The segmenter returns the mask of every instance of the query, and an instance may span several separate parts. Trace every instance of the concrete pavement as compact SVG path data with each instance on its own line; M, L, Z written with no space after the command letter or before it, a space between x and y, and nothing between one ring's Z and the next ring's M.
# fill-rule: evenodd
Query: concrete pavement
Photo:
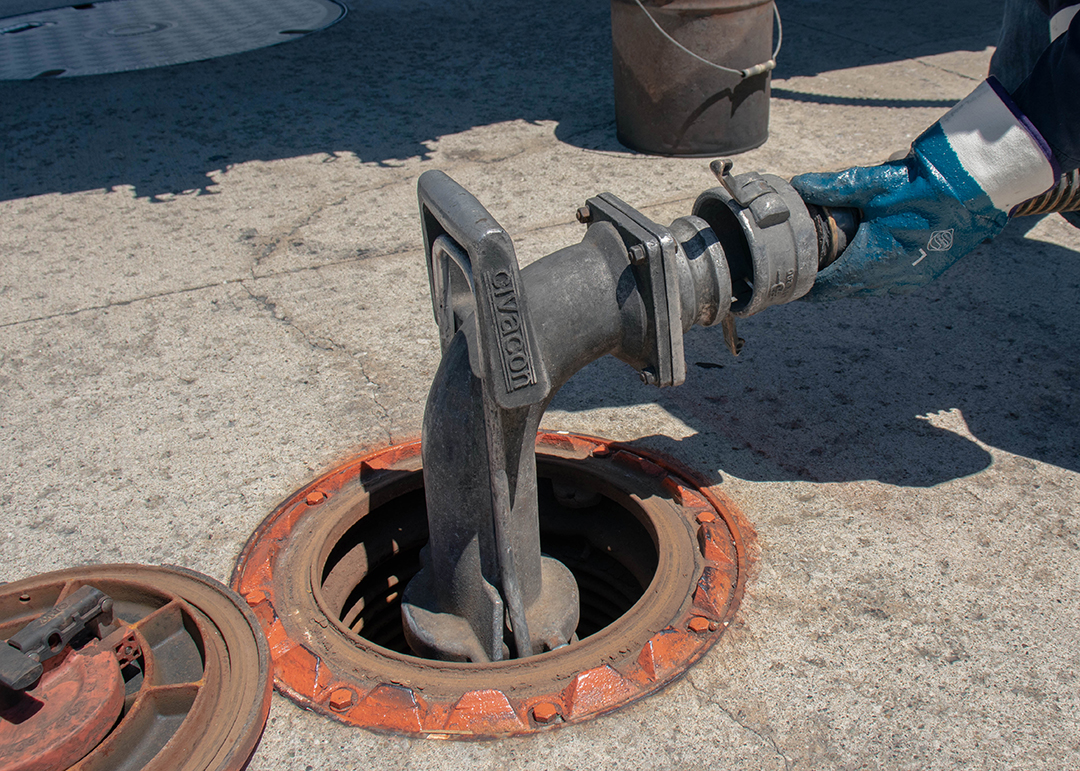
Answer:
M443 168L477 196L512 235L525 263L582 237L573 212L589 196L608 189L662 223L687 213L698 192L714 184L704 160L635 156L615 142L607 4L357 0L342 24L284 46L178 67L91 78L0 83L0 581L90 562L173 563L226 580L244 540L281 499L346 455L416 436L438 355L416 213L415 180L427 168ZM471 744L385 737L332 723L277 697L251 769L641 769L1068 768L1080 765L1080 524L1080 341L1080 232L1055 217L1017 222L933 285L912 297L776 307L740 325L747 349L735 361L715 329L687 335L688 383L658 393L618 361L595 362L560 392L545 425L640 443L666 452L713 478L757 528L760 555L736 624L686 678L653 698L587 724L530 738ZM784 49L775 75L770 140L735 164L781 175L880 161L907 143L982 79L996 40L1001 2L906 3L786 0Z

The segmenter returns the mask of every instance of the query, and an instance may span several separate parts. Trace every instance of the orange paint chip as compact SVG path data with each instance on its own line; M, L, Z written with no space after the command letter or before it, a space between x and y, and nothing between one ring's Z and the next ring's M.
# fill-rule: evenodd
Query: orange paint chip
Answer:
M655 677L661 675L667 671L678 669L685 666L685 662L699 645L699 641L689 636L684 629L668 627L652 637L639 656L639 664L647 654L648 664Z
M651 639L643 648L637 659L638 664L649 680L655 680L657 675L657 670L655 652Z
M267 638L272 658L276 661L284 658L296 647L296 643L290 637L280 620L273 616L273 620L269 625L263 624L262 625Z
M718 618L724 618L730 601L732 581L726 570L706 566L693 596L693 605Z
M683 487L683 505L689 508L700 508L704 509L710 505L708 501L688 487Z
M573 716L612 707L624 701L635 694L636 690L631 682L608 665L581 672L565 690L563 701L568 707L569 714Z
M360 721L360 724L370 727L409 733L419 733L423 727L423 702L417 699L412 689L400 686L383 684L376 687L349 712L350 722Z
M735 549L733 545L727 528L713 522L704 522L698 530L697 538L700 551L706 560L719 563L723 567L735 564L733 557Z
M262 591L248 593L250 594L244 598L252 609L263 628L268 628L273 625L276 618L273 607L270 601Z
M480 733L501 733L521 731L525 726L504 693L498 690L487 689L468 692L455 703L446 726L451 729L467 729L471 732Z
M684 489L682 484L675 477L669 476L662 477L662 485L665 490L670 493L674 502L680 506L684 505Z
M287 672L292 674L290 681L299 691L309 698L315 698L323 693L334 679L331 668L303 646L297 644L282 655L274 654L276 674Z
M614 455L616 460L639 470L648 476L658 478L665 476L667 473L664 468L648 459L639 455L626 451L621 450Z

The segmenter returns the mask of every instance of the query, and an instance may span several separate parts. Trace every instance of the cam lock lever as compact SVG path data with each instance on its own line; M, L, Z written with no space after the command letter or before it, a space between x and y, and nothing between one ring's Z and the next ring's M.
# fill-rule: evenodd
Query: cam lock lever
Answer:
M842 254L855 234L862 217L861 211L855 208L839 207L828 207L804 202L815 227L818 245L817 269L820 271L835 262ZM733 163L730 159L717 159L710 164L710 169L734 200L747 203L745 190L731 174Z
M787 181L773 175L750 172L733 176L731 159L717 159L709 165L721 186L702 193L695 204L693 213L709 222L724 247L731 272L732 296L730 310L721 323L726 347L737 356L745 343L736 332L736 319L749 317L768 307L793 301L809 291L819 271L838 259L857 230L861 213L855 209L829 208L806 203Z

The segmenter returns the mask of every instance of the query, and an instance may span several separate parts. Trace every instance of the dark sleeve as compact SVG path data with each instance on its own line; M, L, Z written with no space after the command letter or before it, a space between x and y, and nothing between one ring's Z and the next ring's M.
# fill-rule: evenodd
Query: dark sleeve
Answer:
M1059 11L1065 8L1078 4L1076 0L1036 0L1039 4L1048 15L1052 16Z
M1069 171L1080 167L1080 12L1072 20L1068 30L1050 44L1040 57L1029 75L1012 94L1013 100L1046 140L1062 170ZM1076 3L1050 3L1054 6L1066 7Z

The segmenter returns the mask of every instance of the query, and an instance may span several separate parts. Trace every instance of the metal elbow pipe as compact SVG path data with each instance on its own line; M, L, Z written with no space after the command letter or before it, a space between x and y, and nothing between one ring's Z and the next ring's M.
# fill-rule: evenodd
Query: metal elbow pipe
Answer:
M678 386L686 377L681 337L691 326L722 324L730 348L738 353L733 316L746 316L805 294L816 276L818 243L814 220L797 194L783 179L752 174L732 176L720 174L722 185L701 195L692 215L661 227L608 192L590 199L578 214L589 227L583 240L519 270L510 237L474 197L441 172L426 172L419 181L419 199L434 310L444 354L428 397L423 424L422 452L430 536L421 558L422 567L403 592L402 614L406 637L415 653L432 659L483 662L534 655L572 642L579 615L578 587L566 566L540 553L534 440L543 415L556 391L586 364L610 354L638 369L644 383Z
M522 295L533 300L527 334L550 382L539 402L503 410L495 408L484 379L474 371L469 352L480 336L471 327L458 329L450 340L430 390L424 416L422 450L430 536L421 574L410 583L405 597L404 625L412 648L421 655L454 660L485 661L505 659L503 618L511 616L518 656L531 655L570 642L578 621L578 599L575 581L565 566L540 554L534 440L543 414L557 390L584 365L611 353L631 361L639 359L646 331L646 311L628 275L629 262L613 228L595 228L583 242L551 254L521 271L521 286L513 304L519 310ZM499 326L520 330L523 322L505 310ZM513 353L519 353L520 337L499 338Z

